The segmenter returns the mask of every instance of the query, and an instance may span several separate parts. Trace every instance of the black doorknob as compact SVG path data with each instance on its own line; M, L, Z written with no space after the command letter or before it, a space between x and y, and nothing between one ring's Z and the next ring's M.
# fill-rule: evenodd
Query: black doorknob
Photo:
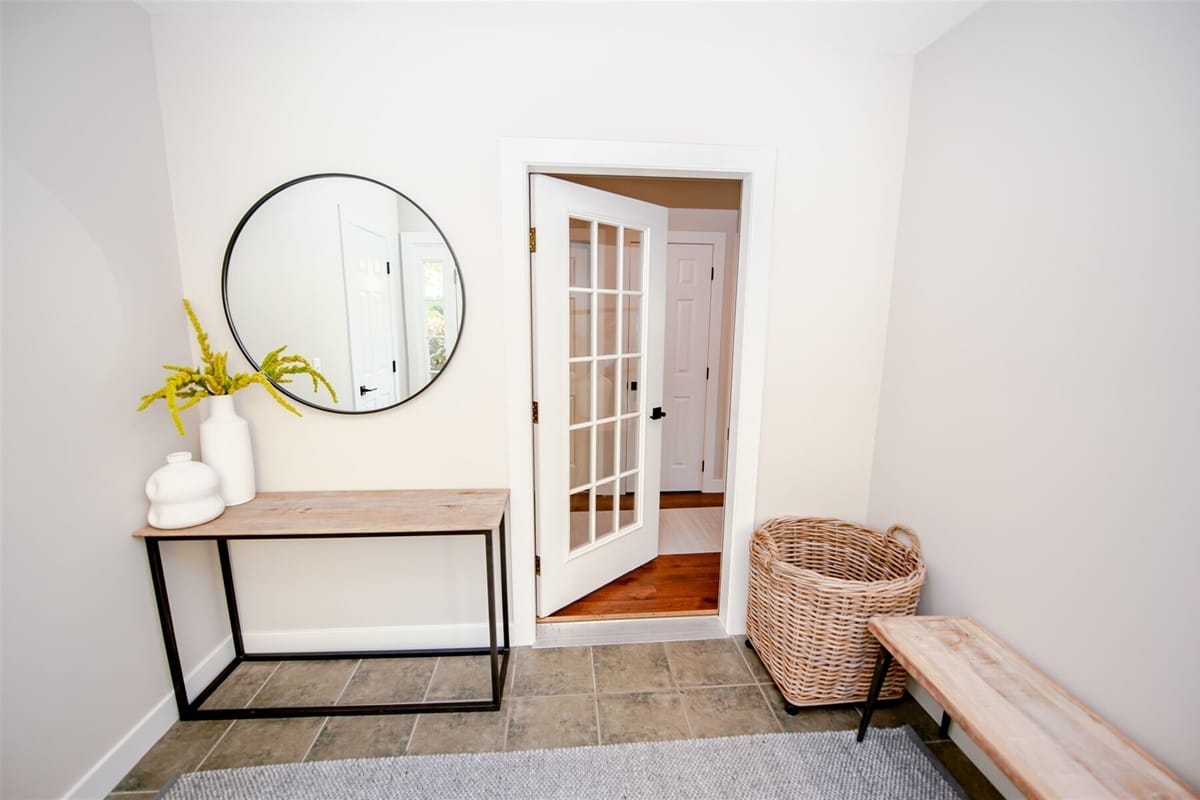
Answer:
M360 385L359 390L361 396L365 395L366 393L376 391L378 387L371 387L369 388L364 385Z
M667 416L661 407L653 407L650 417L651 420L656 420L664 418Z

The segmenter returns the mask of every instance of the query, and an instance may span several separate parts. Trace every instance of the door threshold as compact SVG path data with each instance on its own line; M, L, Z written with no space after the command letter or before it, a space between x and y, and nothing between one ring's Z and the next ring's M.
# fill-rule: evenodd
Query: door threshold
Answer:
M718 616L709 614L702 616L686 616L626 619L614 619L566 622L544 622L535 626L535 637L534 648L543 648L694 640L724 638L727 634Z
M608 620L623 620L654 619L684 617L717 616L718 611L713 608L708 609L650 612L625 612L582 614L574 614L567 616L552 615L548 617L540 617L535 621L538 625Z

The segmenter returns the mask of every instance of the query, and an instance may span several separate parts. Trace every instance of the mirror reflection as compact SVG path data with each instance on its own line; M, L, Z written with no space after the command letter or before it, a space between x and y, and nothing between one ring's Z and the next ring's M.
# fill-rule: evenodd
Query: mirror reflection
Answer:
M340 174L306 176L278 187L256 203L238 224L227 249L223 274L223 292L228 322L240 348L256 369L266 353L282 345L309 358L337 390L338 403L299 381L280 388L291 397L313 407L344 413L363 413L394 407L421 392L446 369L461 333L464 309L463 287L454 254L438 227L416 204L397 191L372 179Z

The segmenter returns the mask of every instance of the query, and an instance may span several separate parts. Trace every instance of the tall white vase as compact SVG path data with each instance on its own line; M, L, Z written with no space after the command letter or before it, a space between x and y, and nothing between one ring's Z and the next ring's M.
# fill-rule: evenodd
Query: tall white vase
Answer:
M253 499L256 493L252 449L248 422L237 414L232 394L208 397L210 415L200 426L201 459L219 475L221 496L227 506L239 505Z

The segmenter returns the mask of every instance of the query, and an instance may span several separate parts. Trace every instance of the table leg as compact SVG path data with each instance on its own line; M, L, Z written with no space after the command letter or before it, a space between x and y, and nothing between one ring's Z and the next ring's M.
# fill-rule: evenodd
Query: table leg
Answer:
M876 706L881 689L892 661L892 656L888 650L881 646L879 654L877 658L875 674L872 683L857 735L857 740L860 744L863 740Z
M224 539L216 540L231 631L231 635L235 649L235 659L240 660L244 657L244 646L234 585L228 548L228 541Z
M171 680L180 717L183 718L187 714L188 700L169 603L159 544L159 540L147 536L146 542L151 578L159 616Z
M494 556L491 530L483 531L485 539L485 555L487 575L488 627L490 650L490 665L493 703L499 708L500 701L499 662L498 657L495 591Z
M510 649L509 626L508 591L506 556L506 541L505 524L507 512L501 515L499 526L499 544L502 624L503 628L503 643L506 653Z

